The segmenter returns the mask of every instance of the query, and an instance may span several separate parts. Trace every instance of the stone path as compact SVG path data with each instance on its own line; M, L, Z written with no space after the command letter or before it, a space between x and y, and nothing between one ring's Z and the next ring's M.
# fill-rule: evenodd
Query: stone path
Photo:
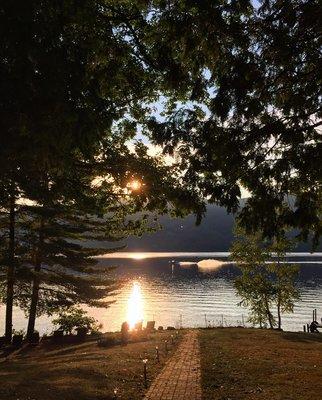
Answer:
M187 332L175 353L167 363L150 387L144 399L149 400L202 400L200 377L200 361L199 344L196 330Z

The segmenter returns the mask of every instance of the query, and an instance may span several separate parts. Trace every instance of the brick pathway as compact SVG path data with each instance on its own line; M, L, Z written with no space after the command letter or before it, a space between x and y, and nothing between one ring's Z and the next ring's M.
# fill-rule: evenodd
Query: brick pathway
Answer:
M167 363L150 387L144 399L149 400L201 400L202 396L201 392L200 373L200 363L199 344L196 330L192 331L189 331L184 337L181 343L175 353Z

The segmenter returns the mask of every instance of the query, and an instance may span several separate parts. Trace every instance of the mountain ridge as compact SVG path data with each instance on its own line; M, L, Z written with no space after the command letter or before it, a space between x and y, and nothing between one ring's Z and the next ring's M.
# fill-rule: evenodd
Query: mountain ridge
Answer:
M135 237L131 236L121 242L127 246L123 251L151 252L155 251L160 252L209 252L228 251L234 239L233 235L234 217L232 214L228 214L225 208L214 205L208 205L206 214L200 225L196 226L194 216L190 215L184 218L172 218L169 216L160 216L159 219L162 229L152 233L143 234L142 237ZM300 243L295 250L298 251L311 251L310 243ZM322 251L321 243L315 251Z

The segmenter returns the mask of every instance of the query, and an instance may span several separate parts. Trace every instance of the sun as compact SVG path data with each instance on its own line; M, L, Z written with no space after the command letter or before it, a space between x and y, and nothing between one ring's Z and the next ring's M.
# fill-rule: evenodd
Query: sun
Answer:
M142 186L142 183L138 180L133 180L131 181L130 181L128 185L131 190L136 191L140 190Z

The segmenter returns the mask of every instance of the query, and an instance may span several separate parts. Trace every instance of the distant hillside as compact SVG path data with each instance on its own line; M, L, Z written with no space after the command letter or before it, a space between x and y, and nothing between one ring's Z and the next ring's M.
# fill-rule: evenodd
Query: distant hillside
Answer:
M127 247L126 251L197 251L223 251L229 248L232 240L232 229L234 222L233 216L227 214L224 208L212 205L208 207L206 216L199 227L195 225L195 219L192 215L182 219L176 219L166 216L159 217L163 229L151 234L144 234L141 238L131 237L126 240Z
M173 219L167 216L160 217L160 222L164 228L160 231L150 234L144 234L141 238L131 237L124 242L127 246L126 251L184 251L191 252L228 251L233 239L232 231L234 223L234 217L228 214L224 208L217 206L209 205L207 209L207 213L200 226L195 226L195 219L192 215L182 219ZM299 251L310 251L310 246L306 244L300 244L297 249ZM322 246L318 246L321 252Z

